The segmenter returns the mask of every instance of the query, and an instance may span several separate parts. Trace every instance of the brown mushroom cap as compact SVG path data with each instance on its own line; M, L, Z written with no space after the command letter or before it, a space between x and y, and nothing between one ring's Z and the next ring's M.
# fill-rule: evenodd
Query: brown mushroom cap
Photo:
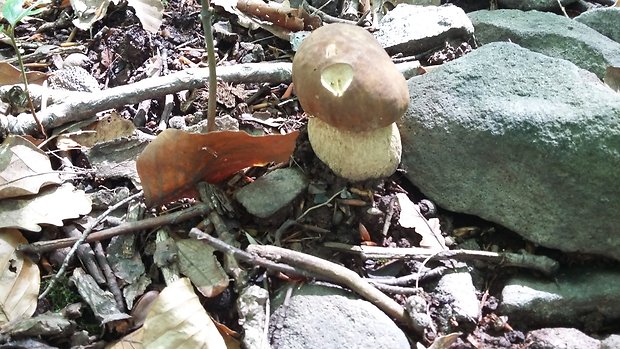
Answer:
M385 51L370 33L360 27L339 23L326 25L317 29L303 41L293 60L293 80L299 101L306 112L339 129L354 131L365 131L388 126L404 114L408 106L409 96L406 82Z

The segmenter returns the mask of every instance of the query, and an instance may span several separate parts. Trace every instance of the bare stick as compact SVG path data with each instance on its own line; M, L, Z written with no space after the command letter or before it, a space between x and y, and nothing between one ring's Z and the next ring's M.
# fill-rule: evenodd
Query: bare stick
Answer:
M40 120L45 127L54 128L67 123L83 120L98 112L128 104L135 104L147 99L156 99L162 96L184 90L204 87L205 82L209 77L208 69L194 68L173 73L165 76L149 78L130 84L108 89L94 93L76 92L71 95L67 102L51 106L38 114ZM285 63L255 64L240 64L232 66L218 67L218 76L225 82L237 81L248 82L276 82L289 81L291 77L291 63ZM0 125L5 125L10 134L28 134L38 130L30 115L21 114L16 117L4 117L4 120L0 119Z
M357 274L353 271L337 264L320 258L299 252L279 247L266 245L262 246L258 245L251 245L246 248L248 252L264 257L277 262L281 262L322 275L326 278L333 280L337 283L348 287L381 309L387 314L406 326L410 326L410 320L407 313L403 307L394 300L371 285Z
M225 242L210 235L206 234L197 228L190 229L190 236L199 240L202 240L217 250L233 257L238 260L246 263L263 267L272 271L281 272L293 276L299 276L307 278L316 278L321 276L306 271L302 269L296 268L286 264L277 263L272 261L249 253L233 246Z
M210 210L208 206L203 204L199 204L181 211L139 221L133 222L129 222L107 229L92 233L86 238L84 242L88 242L105 240L118 235L133 233L142 230L155 228L163 225L177 223L202 215L207 214ZM38 254L61 248L68 247L74 244L79 239L75 238L67 238L48 241L42 241L18 246L17 250L27 253L33 253Z
M437 260L454 259L462 261L466 261L477 260L500 265L532 269L543 273L547 275L552 275L558 270L559 266L558 262L546 256L538 255L510 253L505 252L499 253L485 251L467 250L454 250L438 251L431 249L417 247L407 248L388 248L373 246L356 246L339 243L331 243L327 242L324 246L343 252L355 254L364 259L410 259L423 261L427 259L432 260Z
M211 21L213 13L211 6L210 0L201 0L201 15L202 23L206 44L208 58L209 80L208 113L207 133L215 130L216 105L217 79L214 45L213 30L212 31Z

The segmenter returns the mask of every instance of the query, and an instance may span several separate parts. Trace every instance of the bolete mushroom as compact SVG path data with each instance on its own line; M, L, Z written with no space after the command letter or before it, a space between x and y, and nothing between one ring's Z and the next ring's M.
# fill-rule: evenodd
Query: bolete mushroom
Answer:
M309 116L308 129L309 140L316 155L338 175L353 181L357 181L388 176L394 172L400 162L402 150L399 132L395 122L404 114L408 106L409 96L406 82L385 51L369 32L360 27L346 24L329 24L315 30L303 41L294 58L292 71L295 88L301 105Z

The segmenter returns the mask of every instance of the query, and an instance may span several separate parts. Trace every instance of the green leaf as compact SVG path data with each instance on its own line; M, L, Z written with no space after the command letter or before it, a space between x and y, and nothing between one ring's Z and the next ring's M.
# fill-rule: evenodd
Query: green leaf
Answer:
M25 10L23 8L24 0L6 0L6 1L2 9L2 14L5 19L9 22L11 26L15 27L15 26L23 16L20 19L20 17Z
M33 2L28 8L24 9L23 7L25 0L6 0L6 1L2 9L2 14L5 19L9 22L12 27L15 27L24 17L28 16L32 16L42 12L46 8L36 8L42 5L47 4L50 0L41 0Z

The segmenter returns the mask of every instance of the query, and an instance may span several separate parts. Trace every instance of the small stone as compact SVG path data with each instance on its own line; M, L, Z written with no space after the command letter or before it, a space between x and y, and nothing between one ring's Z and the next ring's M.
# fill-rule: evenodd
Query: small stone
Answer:
M262 218L267 218L279 211L281 209L290 205L291 203L308 185L307 180L302 172L293 168L284 168L275 170L259 178L255 181L238 190L235 195L236 200L240 202L250 214Z
M287 305L282 305L284 298L285 290L281 291L272 303L276 308L271 318L269 331L272 348L300 349L337 348L409 349L410 345L403 331L384 313L375 306L367 301L358 298L351 292L336 286L325 284L304 284L300 287L295 286Z
M97 80L84 69L78 66L71 66L59 70L50 75L48 79L49 86L54 89L60 89L72 91L91 92L101 91Z

